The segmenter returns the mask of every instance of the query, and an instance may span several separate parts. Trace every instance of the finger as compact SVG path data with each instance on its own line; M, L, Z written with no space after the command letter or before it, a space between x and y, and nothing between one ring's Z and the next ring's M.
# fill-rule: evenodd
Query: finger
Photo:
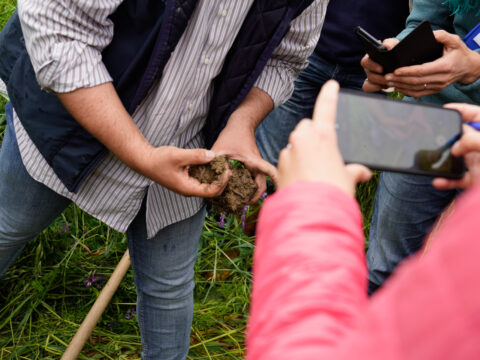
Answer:
M266 186L266 178L264 174L258 173L255 177L255 182L257 185L257 190L248 203L248 204L252 204L256 202L265 192L267 187Z
M464 189L469 187L472 181L471 175L468 171L463 178L458 180L447 179L445 178L436 178L432 181L432 185L437 189L441 190L460 189L458 188Z
M366 70L364 71L369 71L374 73L381 74L383 73L383 67L379 64L374 61L367 55L366 55L362 58L361 62L361 66Z
M447 108L456 110L460 112L464 121L467 121L480 122L480 107L476 105L469 104L463 103L450 103L443 106Z
M345 167L347 172L351 178L354 182L356 184L360 182L365 182L371 179L372 175L372 174L371 170L364 166L359 164L349 164Z
M418 65L415 65L404 67L399 68L394 71L394 75L399 76L407 76L420 77L442 73L449 73L451 70L451 66L448 66L448 61L444 58L439 58L437 60Z
M367 77L368 81L374 84L384 86L386 87L387 85L387 81L384 75L366 70L365 72Z
M227 169L222 175L219 181L216 181L210 184L201 183L196 179L189 176L184 186L188 189L187 192L184 192L184 195L195 196L207 198L219 196L224 190L228 183L228 182L232 175L231 169ZM188 170L186 170L186 175L188 176Z
M385 47L389 50L395 47L399 42L399 40L395 38L389 38L387 39L386 39L382 42Z
M363 91L368 92L377 92L383 89L384 87L384 86L377 84L375 84L366 79L363 84L362 89Z
M338 100L339 84L333 80L329 80L323 86L318 97L317 97L313 113L313 121L315 125L319 125L323 123L331 125L332 129L336 120L337 106Z
M465 131L461 138L452 146L451 153L455 156L461 156L473 151L480 151L480 133L472 129L465 129Z
M435 89L437 88L442 89L450 84L452 78L447 74L437 74L422 76L397 76L393 74L387 74L385 77L387 85L390 87L398 86L403 87L411 87L419 90L425 87L425 83L429 89Z
M462 42L459 36L457 35L451 34L446 31L442 30L436 30L433 32L436 40L438 42L445 45L447 47L456 47Z

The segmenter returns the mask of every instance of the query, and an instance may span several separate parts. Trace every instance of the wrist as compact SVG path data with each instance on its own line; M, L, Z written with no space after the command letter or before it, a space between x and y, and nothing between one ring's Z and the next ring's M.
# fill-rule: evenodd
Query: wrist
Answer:
M474 51L469 51L467 59L468 59L468 63L467 70L460 80L458 81L462 84L465 85L470 84L476 81L480 76L480 54Z

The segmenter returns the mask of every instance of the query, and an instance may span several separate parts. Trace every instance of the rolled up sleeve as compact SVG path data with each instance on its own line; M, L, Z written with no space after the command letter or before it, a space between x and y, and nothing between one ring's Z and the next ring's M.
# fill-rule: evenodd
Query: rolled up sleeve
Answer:
M45 0L19 0L18 5L18 12L21 23L26 45L38 82L43 89L60 93L70 92L79 88L92 87L112 80L102 60L101 51L111 42L113 35L113 24L108 17L118 6L123 0L72 1L68 0L61 1Z
M308 58L315 48L319 38L324 19L328 1L324 0L316 0L296 18L291 22L291 26L289 31L274 51L266 66L254 86L263 90L271 97L276 107L287 101L291 95L294 89L294 82L298 75L308 64Z

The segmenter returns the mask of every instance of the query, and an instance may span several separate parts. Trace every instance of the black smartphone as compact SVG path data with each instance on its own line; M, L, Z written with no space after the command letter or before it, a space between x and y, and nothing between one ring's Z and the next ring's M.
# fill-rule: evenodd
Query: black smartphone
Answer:
M419 24L403 39L392 49L388 50L383 46L377 46L381 43L361 27L357 27L354 31L359 40L362 44L366 52L372 60L382 65L384 74L392 72L399 67L415 65L433 61L442 56L443 52L443 45L437 42L434 36L433 31L429 22L425 20Z
M340 151L346 163L360 163L372 169L450 178L461 178L465 171L464 158L451 156L450 149L453 144L462 135L462 121L460 112L437 106L405 101L392 100L380 95L342 89L339 94L336 126Z

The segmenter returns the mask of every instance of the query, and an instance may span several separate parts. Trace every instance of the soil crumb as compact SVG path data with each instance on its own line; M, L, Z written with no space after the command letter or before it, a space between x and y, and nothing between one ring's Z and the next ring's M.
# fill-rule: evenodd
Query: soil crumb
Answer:
M221 195L217 197L208 199L218 213L227 213L240 214L243 208L251 199L257 190L257 186L251 173L247 168L240 168L233 166L226 156L216 156L210 163L202 165L194 165L189 168L189 175L197 179L202 183L210 184L215 183L220 184L222 175L227 168L230 168L232 175L225 189Z

